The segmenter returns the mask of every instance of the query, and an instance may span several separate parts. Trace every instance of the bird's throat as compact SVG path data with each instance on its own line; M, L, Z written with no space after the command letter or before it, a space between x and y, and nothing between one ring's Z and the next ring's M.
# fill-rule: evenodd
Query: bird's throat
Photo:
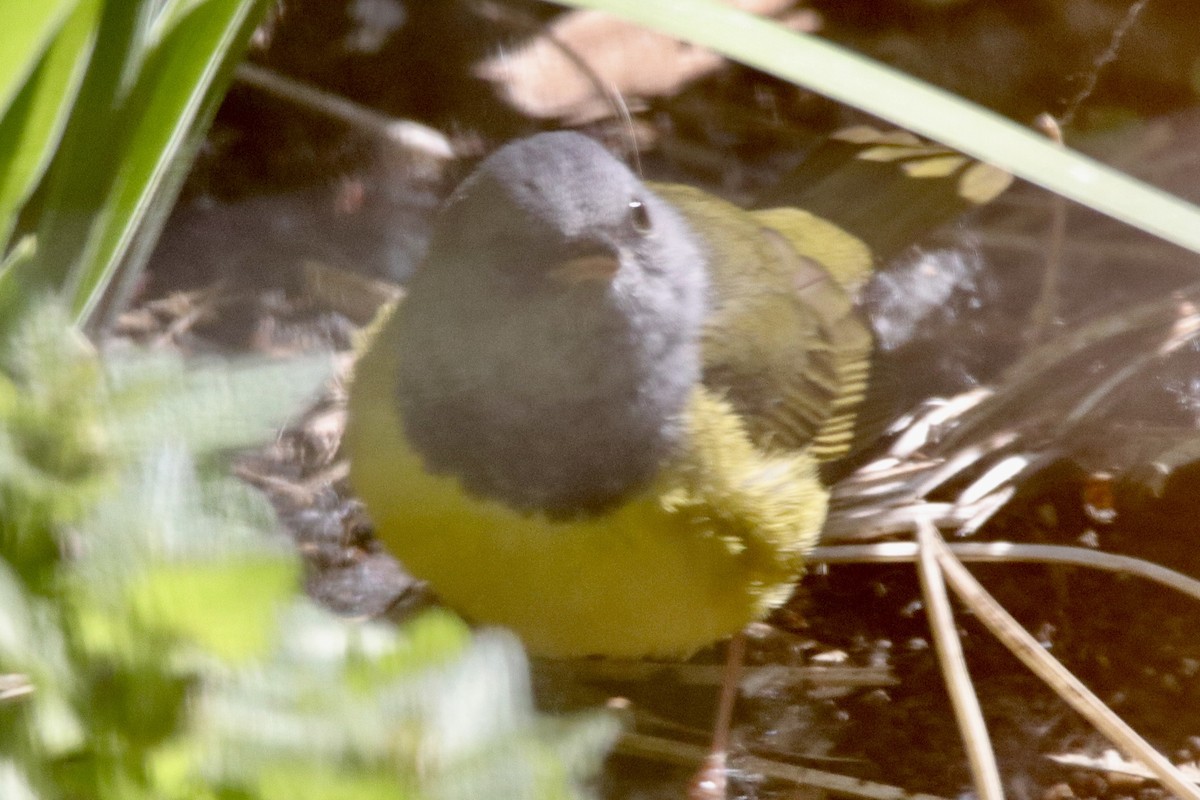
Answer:
M458 329L453 337L427 336L422 321L414 320L398 366L396 398L406 437L432 472L457 476L469 493L501 502L512 508L557 519L574 519L602 513L645 488L675 451L684 428L682 415L699 373L698 346L691 336L668 336L649 343L637 331L601 318L573 320L565 335L551 324L544 331L506 330L504 326ZM516 348L512 342L537 343Z

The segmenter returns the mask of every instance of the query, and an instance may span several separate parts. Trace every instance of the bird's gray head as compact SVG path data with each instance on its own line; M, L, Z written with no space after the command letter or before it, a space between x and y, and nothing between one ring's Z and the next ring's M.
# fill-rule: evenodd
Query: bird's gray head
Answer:
M679 214L596 142L575 133L545 133L509 144L484 161L449 199L437 223L426 262L413 278L400 312L401 337L398 358L398 404L409 440L433 471L457 475L469 490L521 509L565 518L603 511L646 484L679 441L684 404L700 376L699 334L705 309L706 269L698 241Z

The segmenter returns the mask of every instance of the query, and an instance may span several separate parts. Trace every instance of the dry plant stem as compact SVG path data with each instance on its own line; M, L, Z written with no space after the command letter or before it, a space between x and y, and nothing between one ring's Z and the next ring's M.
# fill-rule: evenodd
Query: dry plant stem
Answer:
M1078 753L1045 754L1047 760L1070 769L1100 773L1110 781L1110 792L1113 776L1126 776L1145 781L1153 780L1154 776L1141 763L1127 759L1112 748L1094 756L1089 756ZM1186 777L1194 783L1200 783L1200 768L1189 762L1179 767Z
M539 670L568 672L573 680L596 682L643 682L651 680L668 680L684 686L720 686L726 670L725 664L699 664L641 660L607 659L544 659L537 662ZM823 688L872 688L898 685L898 680L891 669L885 666L818 666L798 667L773 664L766 667L749 667L742 670L742 688L757 676L768 673L781 684L808 684Z
M860 545L838 545L833 542L870 541L904 534L912 530L913 520L918 516L930 518L940 529L957 531L964 535L977 529L1010 500L1015 491L1013 486L972 506L964 506L954 503L913 502L880 510L870 508L836 512L827 519L821 538L831 544L820 547L815 552L833 555L843 553L843 547L863 547ZM903 561L912 561L915 557L915 545L907 542L892 543L908 549ZM870 548L877 546L868 544L866 550L852 551L871 559L878 558ZM847 557L837 556L836 561L854 560L859 556ZM814 560L823 560L822 555Z
M975 562L1032 562L1071 565L1136 576L1156 582L1200 601L1200 581L1151 562L1127 556L1117 555L1072 546L1018 544L1006 542L964 543L942 544L961 560ZM915 561L918 546L910 542L888 542L875 544L826 546L815 548L809 555L810 563L903 563Z
M1040 343L1050 338L1058 313L1058 293L1066 232L1067 207L1065 198L1056 194L1051 199L1051 216L1046 253L1046 266L1039 297L1034 306L1030 321L1029 342ZM1038 117L1037 126L1061 147L1065 145L1061 126L1051 115L1045 114Z
M455 154L450 143L441 132L413 121L396 119L342 97L248 62L238 66L235 74L238 80L268 93L287 100L316 113L339 120L353 128L439 161L453 159Z
M729 739L733 710L736 701L740 683L745 651L746 637L744 632L739 631L730 639L721 691L719 699L712 746L713 751L724 753L728 751Z
M1049 337L1057 315L1057 301L1066 229L1067 204L1064 197L1056 194L1052 198L1051 223L1041 295L1035 305L1031 320L1030 341L1036 343L1044 341ZM1065 144L1063 130L1071 126L1079 110L1091 95L1104 68L1117 58L1125 36L1138 20L1148 0L1137 0L1129 8L1125 16L1112 33L1108 47L1095 60L1084 84L1070 102L1059 121L1048 114L1040 115L1036 125L1061 147Z
M1085 81L1077 93L1068 104L1063 114L1061 123L1064 128L1071 126L1079 110L1094 91L1103 69L1118 57L1124 38L1136 23L1149 0L1137 0L1129 6L1124 17L1113 30L1107 47L1093 62L1091 71L1087 73Z
M1127 242L1108 237L1095 237L1082 241L1067 241L1063 243L1063 255L1075 259L1106 257L1114 261L1128 262L1130 268L1141 267L1147 268L1166 261L1178 260L1182 251L1174 246L1156 239L1144 241L1139 237ZM1000 250L1024 256L1034 256L1045 252L1044 236L1037 236L1021 231L987 230L973 233L974 241L987 250ZM939 243L954 243L947 233L936 233L931 236L932 241Z
M34 691L34 685L27 675L18 673L0 674L0 704L22 700L33 695Z
M714 800L726 797L727 773L727 758L733 711L738 694L745 651L746 637L744 631L739 631L730 638L724 673L720 692L710 751L689 788L689 800Z
M1002 800L1004 796L997 764L977 696L968 673L941 571L937 563L936 546L941 536L928 520L919 520L916 529L918 548L917 568L936 651L968 759L977 797L981 800Z
M946 800L936 795L908 792L898 787L753 756L745 756L739 759L739 764L747 772L773 779L832 792L838 796L861 798L865 800ZM617 747L618 752L627 756L684 765L693 765L704 760L709 753L705 747L662 738L633 733L623 736Z
M949 549L928 520L917 523L935 534L926 537L929 549L934 552L947 582L959 598L996 637L1021 661L1076 711L1082 715L1115 745L1145 764L1165 787L1181 798L1200 800L1200 789L1118 717L1063 666L1046 652L1037 641L990 596Z

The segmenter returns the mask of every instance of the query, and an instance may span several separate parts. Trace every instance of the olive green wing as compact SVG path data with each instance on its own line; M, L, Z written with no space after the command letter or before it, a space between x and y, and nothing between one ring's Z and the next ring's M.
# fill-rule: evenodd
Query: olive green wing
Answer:
M713 311L705 332L705 383L728 396L761 446L808 447L823 462L841 457L888 421L887 380L871 362L874 345L870 324L853 307L853 297L878 262L889 258L941 223L992 200L1012 182L1007 173L906 133L860 125L834 133L756 205L759 210L747 211L693 188L664 184L656 189L686 215L710 252Z
M941 224L992 201L1012 183L1012 176L1000 169L975 160L937 144L927 142L906 131L877 129L867 125L855 125L835 132L806 154L803 161L757 200L756 208L802 208L832 223L865 243L878 261L884 262Z
M703 334L705 384L728 399L742 417L756 444L768 448L808 448L815 459L828 460L844 455L852 445L856 409L866 390L873 341L870 329L853 307L850 290L870 273L872 261L866 245L824 220L794 208L749 212L691 186L655 185L654 190L682 211L710 254L710 311Z

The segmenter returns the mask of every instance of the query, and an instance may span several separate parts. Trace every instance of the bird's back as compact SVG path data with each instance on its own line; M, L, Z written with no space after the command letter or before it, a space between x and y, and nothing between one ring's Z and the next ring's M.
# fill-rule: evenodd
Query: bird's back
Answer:
M731 400L757 444L770 448L805 448L820 461L844 455L852 447L857 409L866 391L873 341L869 326L853 307L850 291L869 274L873 258L864 243L826 221L798 209L786 208L749 212L688 185L656 184L654 190L681 210L709 253L710 311L703 333L704 384Z

